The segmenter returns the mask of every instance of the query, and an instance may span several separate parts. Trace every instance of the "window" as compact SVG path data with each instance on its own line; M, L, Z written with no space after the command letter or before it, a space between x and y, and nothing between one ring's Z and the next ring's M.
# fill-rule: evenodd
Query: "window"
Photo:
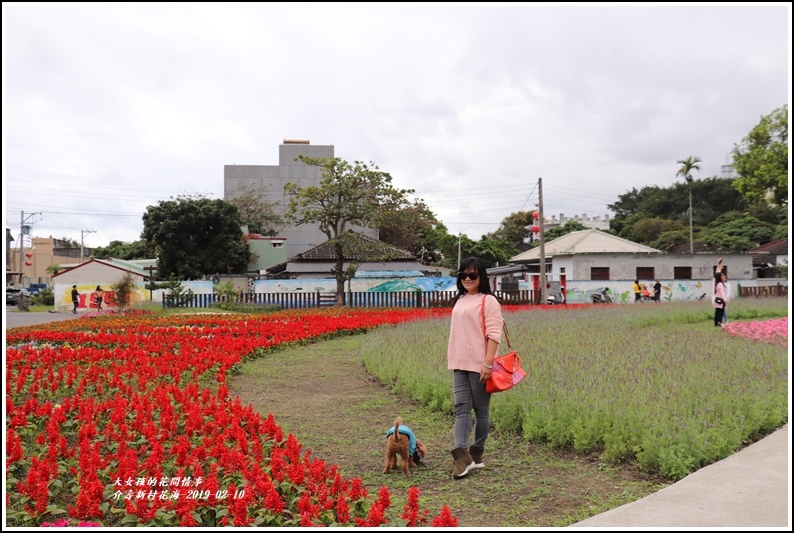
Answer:
M565 267L560 267L560 274L564 274L566 271L565 272Z
M692 271L691 267L674 267L673 276L674 274L674 279L682 279L680 280L688 279L692 279Z
M655 279L655 271L654 267L636 267L636 279L641 280L651 280Z
M283 242L272 242L272 248L282 248L283 246Z
M607 281L610 279L610 272L609 267L591 267L590 280Z

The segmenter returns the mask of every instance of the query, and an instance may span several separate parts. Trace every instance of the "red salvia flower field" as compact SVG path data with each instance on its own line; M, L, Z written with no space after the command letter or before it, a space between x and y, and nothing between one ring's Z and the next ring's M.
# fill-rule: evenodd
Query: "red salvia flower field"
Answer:
M391 525L390 494L384 486L375 497L368 495L359 478L343 479L335 466L313 457L293 434L283 435L272 413L265 418L227 394L226 378L245 357L260 357L279 347L365 331L381 325L446 316L449 309L294 310L263 316L239 315L188 315L157 317L140 314L62 321L42 327L15 328L7 333L6 366L7 526L101 525L106 526L303 526L356 525L365 527ZM419 507L418 489L412 488L398 525L456 526L457 520L445 505L434 517Z

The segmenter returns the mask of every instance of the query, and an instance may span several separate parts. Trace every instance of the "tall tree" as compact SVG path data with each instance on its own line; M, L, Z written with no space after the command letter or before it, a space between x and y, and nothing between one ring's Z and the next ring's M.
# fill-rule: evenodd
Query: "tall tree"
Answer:
M241 187L239 195L227 201L237 207L240 213L241 221L244 225L247 225L250 232L267 236L275 237L285 225L284 217L279 212L279 203L269 201L265 190L251 185Z
M402 249L409 251L422 260L426 265L433 261L433 246L428 239L431 230L439 223L435 215L421 199L415 199L412 203L405 205L400 205L389 203L384 204L381 208L380 220L378 226L380 240Z
M548 230L544 231L544 242L549 242L553 240L575 231L579 231L589 229L578 221L574 220L569 220L564 225L555 227Z
M701 161L700 157L696 156L690 156L682 160L677 161L678 164L682 165L675 176L683 176L689 185L689 217L690 239L690 253L693 253L693 245L694 241L693 236L693 224L692 201L692 187L693 179L691 175L691 170L700 170L699 164Z
M431 264L447 268L457 268L457 259L458 237L449 233L448 229L444 224L439 222L431 227L426 233L425 250L421 251L419 256L424 264Z
M172 277L181 280L199 279L204 276L221 273L232 274L244 274L251 258L251 251L243 239L239 208L221 199L212 200L202 197L179 196L175 199L159 202L157 206L148 206L143 216L144 229L141 235L148 245L156 247L158 259L158 275L165 279Z
M131 243L125 243L118 240L113 240L105 247L97 247L92 250L92 257L99 259L104 259L113 258L125 260L148 259L156 258L156 252L153 246L150 246L146 241L142 240L135 241Z
M489 234L491 238L507 242L514 247L524 242L529 237L530 231L525 228L533 223L532 211L520 211L512 213L503 219L499 227L493 232Z
M681 221L655 217L653 218L644 218L633 225L630 231L630 240L642 244L649 245L659 239L662 234L669 232L678 232L686 229Z
M732 211L723 214L701 232L700 238L714 245L719 245L737 252L745 252L762 244L774 240L776 233L776 225L763 222L752 216L736 211Z
M510 258L518 254L518 249L507 241L493 238L488 235L483 235L480 240L472 244L466 256L473 255L480 257L487 268L508 265Z
M284 192L290 198L285 217L297 225L308 224L318 224L320 229L327 237L335 252L336 303L341 306L344 302L344 282L354 276L356 270L343 267L347 260L353 265L363 257L354 247L359 241L347 232L355 226L366 227L377 227L381 220L383 205L402 206L407 202L407 197L414 190L398 189L391 184L392 178L388 173L380 171L375 163L366 164L356 160L351 164L339 158L314 158L301 155L297 158L306 164L320 167L321 179L317 186L300 187L292 182L284 185Z
M786 104L766 116L762 117L760 121L739 144L734 146L733 155L733 167L740 177L735 180L735 186L750 205L771 203L777 205L788 205L788 105Z
M618 236L633 240L632 231L633 225L647 218L660 218L679 221L688 226L688 196L691 187L693 199L693 217L694 233L697 234L698 229L708 225L725 212L732 211L742 211L746 209L746 202L733 186L734 178L711 177L703 179L695 179L691 185L685 182L675 182L668 187L646 186L639 190L633 189L620 196L616 202L607 206L616 214L610 221L610 227ZM778 213L771 213L769 217L774 218Z

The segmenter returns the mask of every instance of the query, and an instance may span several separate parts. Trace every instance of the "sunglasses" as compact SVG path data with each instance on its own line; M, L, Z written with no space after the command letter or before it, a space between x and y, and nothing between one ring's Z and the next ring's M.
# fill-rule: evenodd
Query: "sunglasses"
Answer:
M469 279L470 280L476 280L479 278L479 274L476 272L472 272L468 273L459 273L458 275L461 280Z

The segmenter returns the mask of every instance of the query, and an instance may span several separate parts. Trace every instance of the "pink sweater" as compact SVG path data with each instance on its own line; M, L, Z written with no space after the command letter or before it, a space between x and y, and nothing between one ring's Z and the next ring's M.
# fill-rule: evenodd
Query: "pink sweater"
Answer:
M486 341L483 329L481 310L482 301L485 300L485 324L488 338L500 343L503 324L501 306L495 297L491 295L472 295L466 294L459 299L452 311L447 357L448 361L448 369L453 370L457 369L475 372L480 372L486 356Z

